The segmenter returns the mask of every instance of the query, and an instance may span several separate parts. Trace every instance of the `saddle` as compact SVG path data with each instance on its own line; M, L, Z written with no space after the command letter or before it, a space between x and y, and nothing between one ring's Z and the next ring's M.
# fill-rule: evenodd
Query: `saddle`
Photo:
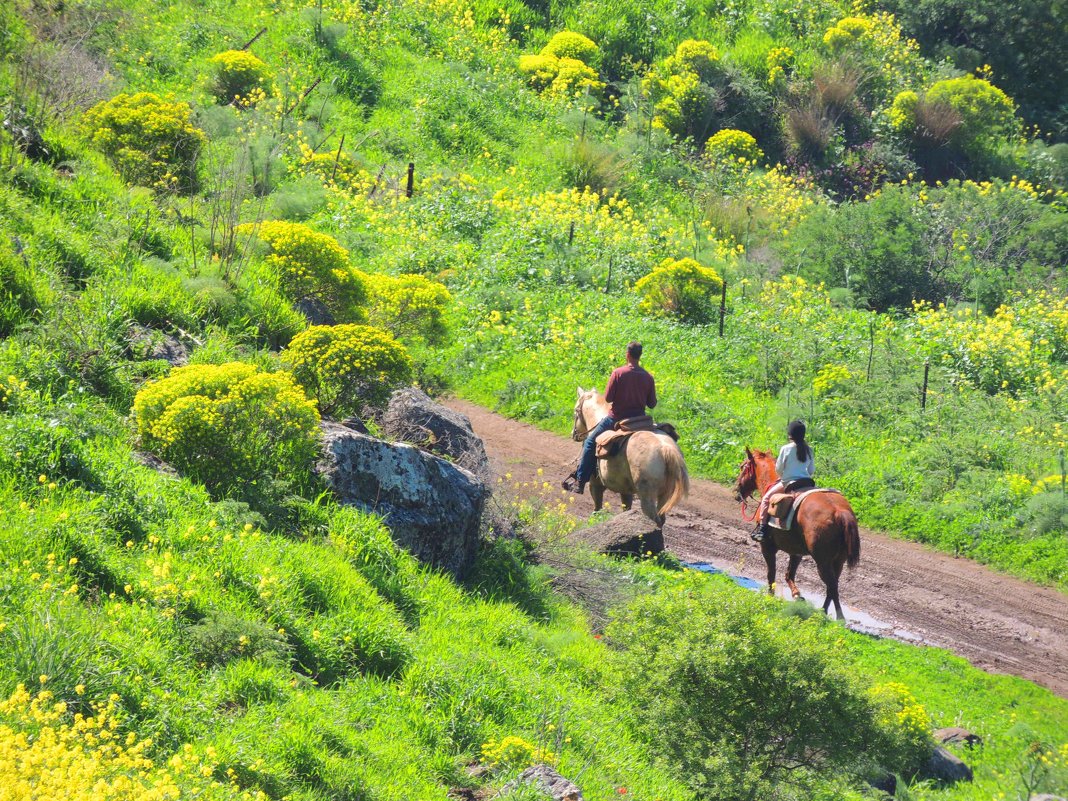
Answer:
M825 493L842 494L837 489L829 488L808 487L793 491L779 492L770 496L768 509L769 517L768 523L771 527L786 531L792 529L796 515L803 501L812 494Z
M671 423L655 423L650 415L644 415L623 419L617 422L614 428L599 435L596 440L596 458L609 458L617 454L624 443L630 435L639 431L649 431L665 434L677 442L680 438L676 429Z

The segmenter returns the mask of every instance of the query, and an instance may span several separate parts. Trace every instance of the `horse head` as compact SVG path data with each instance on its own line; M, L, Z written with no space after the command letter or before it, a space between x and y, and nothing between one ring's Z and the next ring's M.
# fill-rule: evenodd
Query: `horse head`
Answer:
M573 428L571 434L572 439L579 442L583 441L588 433L589 427L585 419L584 408L587 401L596 394L596 390L588 390L578 387L577 392L577 399L574 412Z
M743 503L757 490L756 461L753 453L747 446L745 447L746 459L739 465L739 473L736 485L736 500Z

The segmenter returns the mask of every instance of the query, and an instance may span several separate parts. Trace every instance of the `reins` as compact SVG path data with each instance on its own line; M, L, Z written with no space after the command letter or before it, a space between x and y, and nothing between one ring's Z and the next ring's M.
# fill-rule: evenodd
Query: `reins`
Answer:
M740 467L739 485L740 487L747 478L755 478L755 467L752 459L746 459ZM751 516L748 512L748 502L751 497L751 492L750 495L742 498L741 505L741 516L745 522L752 522L757 518L758 510L754 510Z

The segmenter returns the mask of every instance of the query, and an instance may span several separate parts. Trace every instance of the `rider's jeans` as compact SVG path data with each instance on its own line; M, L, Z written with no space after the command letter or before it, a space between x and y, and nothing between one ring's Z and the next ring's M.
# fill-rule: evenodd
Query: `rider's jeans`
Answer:
M579 467L577 471L577 480L583 484L588 482L594 471L596 463L596 439L600 434L613 428L617 420L607 415L589 432L584 442Z

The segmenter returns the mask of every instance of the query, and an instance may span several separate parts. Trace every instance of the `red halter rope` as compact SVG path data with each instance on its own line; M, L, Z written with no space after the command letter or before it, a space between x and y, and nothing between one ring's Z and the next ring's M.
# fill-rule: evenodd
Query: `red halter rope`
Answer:
M755 481L755 466L752 459L746 459L740 467L740 472L738 484L740 488L747 479L751 479ZM741 505L741 513L742 519L746 522L753 522L757 516L757 509L750 516L748 513L748 502L750 496L742 498Z

